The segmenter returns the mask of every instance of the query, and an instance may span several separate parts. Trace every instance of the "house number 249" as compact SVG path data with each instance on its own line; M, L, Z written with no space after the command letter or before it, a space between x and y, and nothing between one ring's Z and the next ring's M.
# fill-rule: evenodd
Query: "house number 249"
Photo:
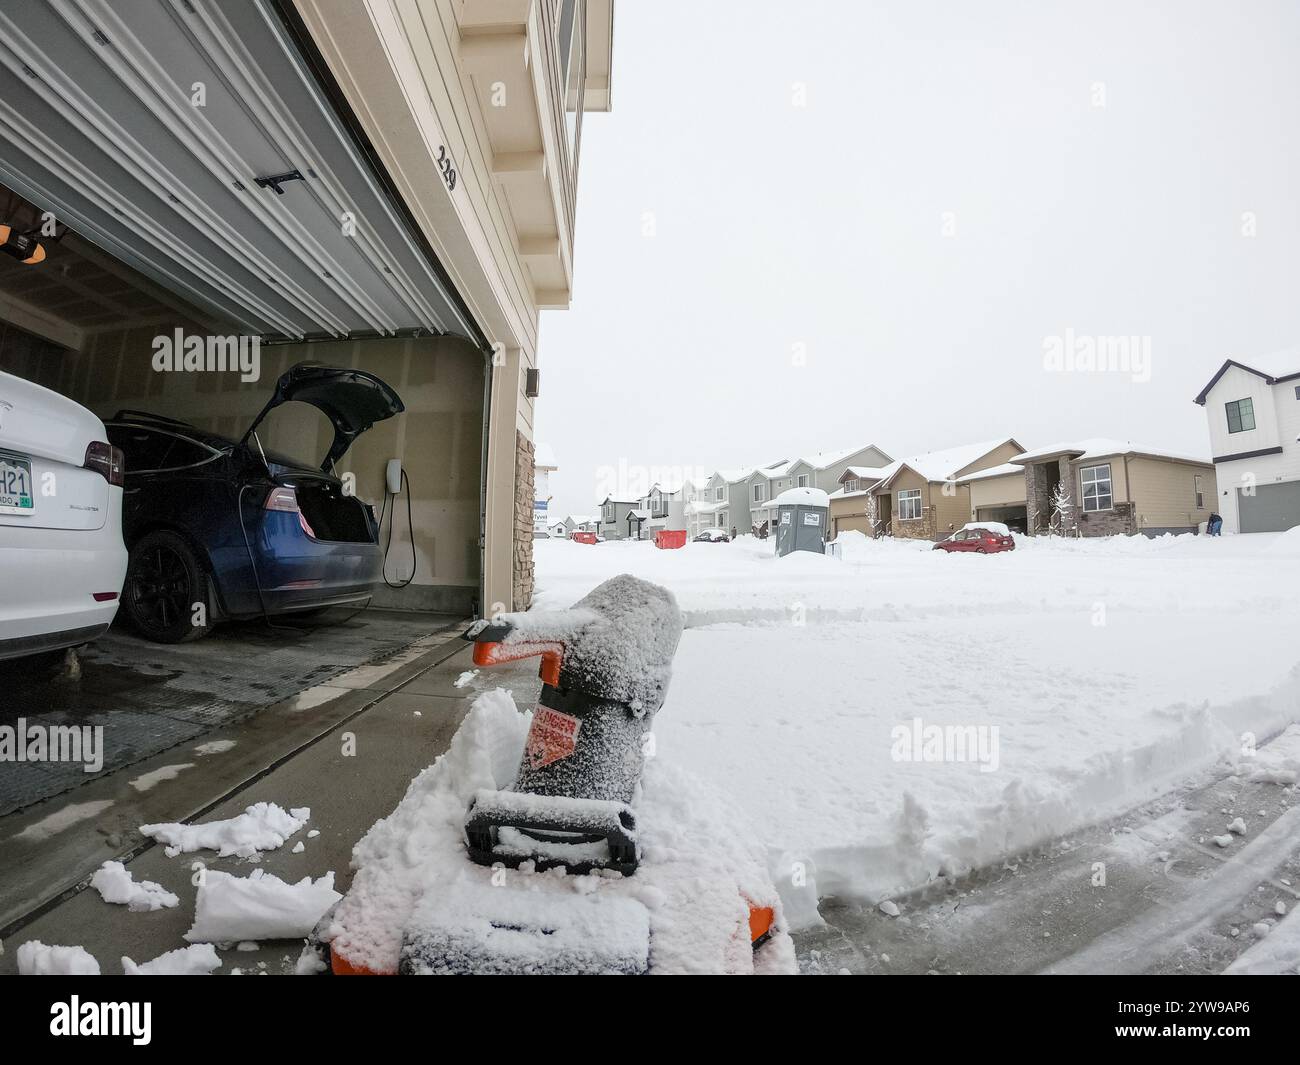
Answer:
M445 182L449 190L454 190L457 182L457 172L454 166L445 146L439 145L439 154L436 161L442 173Z

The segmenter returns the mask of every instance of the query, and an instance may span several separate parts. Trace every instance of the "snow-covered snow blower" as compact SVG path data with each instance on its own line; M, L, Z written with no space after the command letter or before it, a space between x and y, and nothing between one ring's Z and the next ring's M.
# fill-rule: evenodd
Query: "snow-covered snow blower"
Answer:
M757 947L772 939L770 971L794 965L788 934L778 928L779 901L763 862L761 844L743 838L744 817L696 781L659 765L643 789L642 775L653 747L652 721L665 699L683 619L670 591L625 574L602 583L569 610L516 613L476 622L467 632L478 667L540 656L541 693L529 722L501 689L479 696L446 755L418 777L395 812L375 826L353 851L357 874L348 895L318 929L336 973L640 973L648 971L755 971Z

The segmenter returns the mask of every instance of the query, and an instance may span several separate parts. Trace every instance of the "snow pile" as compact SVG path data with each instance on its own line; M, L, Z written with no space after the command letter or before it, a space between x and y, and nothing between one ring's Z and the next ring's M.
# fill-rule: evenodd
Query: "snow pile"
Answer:
M100 975L99 962L81 946L46 945L37 939L19 945L17 952L17 967L20 975Z
M106 861L92 877L89 885L97 890L105 902L115 904L125 904L131 912L151 912L159 909L176 907L179 903L178 897L152 881L135 881L132 875L121 862Z
M137 964L125 955L120 959L125 975L210 975L222 965L214 947L207 943L172 950L146 963Z
M197 825L174 823L143 825L139 830L142 834L166 845L166 852L169 857L205 849L216 850L220 857L234 856L252 858L262 851L278 849L292 835L301 829L310 818L310 808L296 808L287 813L278 804L261 802L250 806L235 818Z
M623 573L601 582L568 610L541 613L529 612L498 615L493 621L512 625L513 630L503 643L506 648L556 642L565 644L563 671L566 684L596 697L620 702L651 715L661 706L669 682L672 661L681 635L682 621L675 598L665 588ZM469 629L471 634L490 623L482 620Z
M302 938L309 934L320 919L342 896L333 889L334 873L330 872L314 881L309 876L294 884L290 884L261 869L255 869L247 878L207 869L198 885L194 922L184 938L191 943Z
M1292 725L1279 736L1256 751L1243 755L1238 767L1248 781L1293 785L1300 781L1300 725Z
M635 876L567 876L559 869L537 874L522 869L504 871L505 886L516 891L633 900L645 908L651 933L650 964L654 972L794 971L793 949L765 865L765 854L742 811L689 774L656 758L647 763L636 807L643 859ZM470 864L464 851L463 824L468 802L477 790L506 788L513 782L532 716L518 711L508 691L495 689L478 696L445 754L416 778L393 813L375 824L353 850L354 883L323 932L335 952L353 965L380 972L395 970L405 931L421 929L412 915L424 904L439 907L440 919L462 927L475 919L470 905L476 897L486 904L497 890L491 869ZM771 941L756 953L749 948L747 899L775 909L778 929ZM468 900L458 912L448 913L448 899Z

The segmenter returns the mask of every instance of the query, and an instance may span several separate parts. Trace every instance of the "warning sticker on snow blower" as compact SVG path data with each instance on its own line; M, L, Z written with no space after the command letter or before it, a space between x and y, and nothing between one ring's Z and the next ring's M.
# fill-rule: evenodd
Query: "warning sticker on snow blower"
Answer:
M570 756L575 752L581 723L578 718L561 713L548 707L537 705L534 710L526 745L526 752L530 768L537 769Z

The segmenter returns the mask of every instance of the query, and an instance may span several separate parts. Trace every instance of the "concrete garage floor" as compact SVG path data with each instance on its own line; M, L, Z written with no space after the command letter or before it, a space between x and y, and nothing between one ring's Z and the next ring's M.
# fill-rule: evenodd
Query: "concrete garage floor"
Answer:
M30 725L103 726L104 772L125 766L253 714L362 663L380 661L433 634L461 628L462 618L428 613L338 608L316 616L276 619L274 629L261 620L220 625L204 640L180 645L161 645L142 640L120 622L105 637L78 652L80 678L70 679L58 656L0 662L0 689L6 693L0 708L0 725L14 725L20 717ZM79 763L37 762L0 765L0 816L84 785L90 778Z
M415 775L443 752L475 696L490 687L509 687L521 705L530 705L539 687L536 660L483 670L461 689L454 685L460 674L473 668L458 629L433 635L392 661L351 669L312 689L309 699L293 696L246 720L208 733L203 741L234 740L234 746L219 754L196 756L189 744L97 780L70 797L0 819L0 974L16 972L15 949L26 940L82 945L98 958L105 973L119 973L121 955L141 962L186 944L181 937L193 919L195 889L190 882L192 862L245 876L254 865L204 852L172 858L136 832L137 825L159 821L209 821L235 816L257 800L312 808L310 825L322 834L309 840L300 832L306 850L294 855L290 844L264 855L256 865L290 882L334 870L337 890L347 890L351 849L372 823L392 810ZM84 883L103 860L123 859L137 880L154 880L180 896L180 907L149 913L131 913L123 906L107 904ZM222 950L223 972L290 972L302 944L271 941L252 951ZM129 779L183 762L191 765L143 792L131 786ZM355 735L355 756L343 755L343 733Z

